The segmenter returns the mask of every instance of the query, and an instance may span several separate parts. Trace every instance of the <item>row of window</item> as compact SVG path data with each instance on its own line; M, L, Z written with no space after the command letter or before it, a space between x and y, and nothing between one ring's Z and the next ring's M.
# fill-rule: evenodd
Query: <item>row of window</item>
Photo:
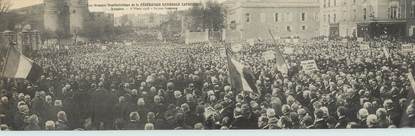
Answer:
M338 4L337 0L324 0L323 2L323 6L324 8L335 7L338 5L337 2ZM343 0L343 5L347 5L347 1L350 1L348 0ZM353 5L357 4L356 3L356 0L353 0ZM363 1L366 2L366 0Z
M275 13L274 16L274 22L276 22L283 21L283 20L280 15L280 13ZM292 14L290 13L286 13L285 16L285 20L289 21L289 22L293 21ZM246 13L245 16L245 22L249 23L250 21L251 23L251 15L250 13ZM262 22L266 22L266 17L265 13L261 13L260 16L261 23ZM306 13L302 12L304 13L301 13L300 18L301 21L306 21Z
M397 7L393 6L389 8L388 9L388 18L393 19L399 19L401 16L400 9ZM371 17L375 17L374 16L371 12L369 12L367 8L363 8L362 11L362 19L364 20L368 20L370 16ZM336 23L337 21L337 16L335 12L332 16L329 13L326 17L326 15L323 15L324 20L328 19L327 20L328 23L331 23L332 21ZM410 15L411 17L415 17L415 5L414 5ZM354 9L353 12L353 21L357 20L356 19L356 9ZM344 13L343 13L344 15L346 14ZM331 18L332 17L334 18Z
M291 32L292 31L292 27L291 26L287 26L286 29L287 32ZM304 24L302 27L301 25L301 30L306 30L307 28Z

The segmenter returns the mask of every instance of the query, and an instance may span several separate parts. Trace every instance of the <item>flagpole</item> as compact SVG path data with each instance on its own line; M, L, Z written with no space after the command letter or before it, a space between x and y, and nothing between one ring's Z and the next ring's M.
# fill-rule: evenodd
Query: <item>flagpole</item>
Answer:
M282 58L283 56L281 50L280 52L279 47L280 46L278 46L274 37L270 29L268 29L268 31L270 35L273 40L274 44L277 46L277 51L281 56ZM289 66L285 60L284 58L283 58L284 62L284 63L287 67L288 69Z
M231 78L231 76L229 64L230 63L229 60L231 56L229 56L230 54L228 52L228 48L230 51L230 49L229 45L228 46L225 42L225 49L226 59L228 72L229 77L228 75L229 80L228 78L231 88L233 87L233 82ZM232 43L228 43L230 44Z
M4 77L6 68L8 61L9 56L11 47L10 43L9 46L7 50L5 62L2 68L2 73L1 77Z

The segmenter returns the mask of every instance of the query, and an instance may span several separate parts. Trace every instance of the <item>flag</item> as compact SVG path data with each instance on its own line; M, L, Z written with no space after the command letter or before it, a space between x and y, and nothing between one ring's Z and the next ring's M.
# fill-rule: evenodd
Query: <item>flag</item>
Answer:
M231 48L227 47L226 46L226 51L228 68L230 79L230 83L232 87L239 91L247 91L251 92L258 93L255 87L255 82L256 80L254 75L252 71L245 67L244 65L233 58L232 57L232 52Z
M288 75L288 68L289 68L281 52L278 48L277 46L275 53L276 65L275 63L274 68L285 75ZM269 33L274 42L275 45L277 45L277 43L270 29L269 28Z
M3 73L3 77L10 78L15 78L26 79L30 81L35 81L40 77L43 72L41 67L33 62L34 61L30 59L23 55L13 47L10 47L7 57L6 62Z
M275 52L275 58L276 62L274 67L276 67L278 71L279 71L285 75L289 74L288 73L288 68L289 68L283 56L279 50L278 47Z
M406 74L408 78L409 82L410 80L410 84L411 86L413 91L415 91L415 81L413 76L411 72L410 72Z

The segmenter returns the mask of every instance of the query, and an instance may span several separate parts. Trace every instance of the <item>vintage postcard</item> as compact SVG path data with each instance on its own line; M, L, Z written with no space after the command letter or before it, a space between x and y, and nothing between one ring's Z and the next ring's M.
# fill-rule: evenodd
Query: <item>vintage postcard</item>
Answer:
M114 131L137 130L229 130L298 129L303 132L308 129L341 129L410 128L415 127L415 82L413 74L415 70L415 0L0 0L0 131L67 131L78 130L92 131L109 130Z

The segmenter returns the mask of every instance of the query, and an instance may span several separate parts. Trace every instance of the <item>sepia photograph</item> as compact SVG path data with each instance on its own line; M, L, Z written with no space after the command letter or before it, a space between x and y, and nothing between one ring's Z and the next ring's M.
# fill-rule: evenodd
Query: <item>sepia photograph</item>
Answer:
M303 132L322 129L398 129L415 127L415 82L413 74L415 70L415 0L0 0L0 131L87 131L164 130L176 131L185 130L239 131L250 130L274 130L293 129Z

